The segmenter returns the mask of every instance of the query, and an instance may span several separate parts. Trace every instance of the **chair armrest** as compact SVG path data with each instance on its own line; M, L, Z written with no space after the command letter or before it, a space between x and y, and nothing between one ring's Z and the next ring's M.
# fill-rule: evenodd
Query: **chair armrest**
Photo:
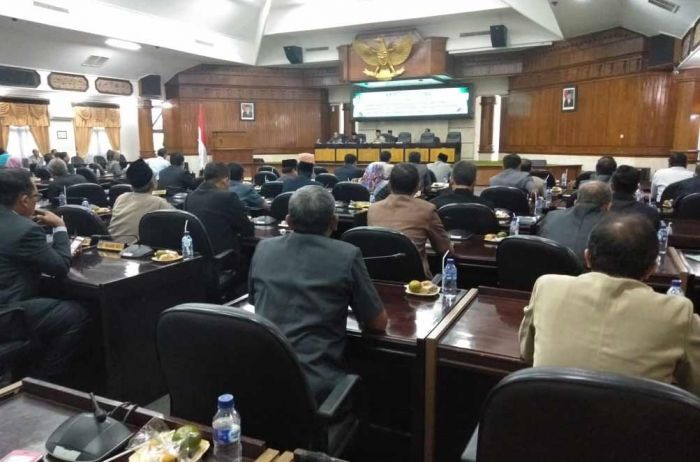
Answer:
M248 300L248 295L247 293L243 295L242 295L235 299L225 303L224 306L235 306L239 304L245 304Z
M439 273L435 275L434 276L431 281L432 281L432 283L439 287L441 287L442 283L442 275L443 274Z
M463 462L476 462L477 458L477 445L478 439L479 427L477 426L472 435L464 451L461 456L460 461Z
M337 416L339 411L350 395L360 384L360 376L353 374L348 374L338 383L318 409L317 413L322 419L331 420Z
M223 251L215 255L214 254L214 259L218 262L224 261L226 259L232 254L234 253L234 249L227 249Z

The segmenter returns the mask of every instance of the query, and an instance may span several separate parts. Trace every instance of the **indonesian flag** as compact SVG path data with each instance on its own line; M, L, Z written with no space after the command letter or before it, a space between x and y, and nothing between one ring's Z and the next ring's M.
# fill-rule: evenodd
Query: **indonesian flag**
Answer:
M198 154L200 162L200 168L203 169L207 162L207 151L206 146L207 140L205 119L202 104L200 104L198 114Z

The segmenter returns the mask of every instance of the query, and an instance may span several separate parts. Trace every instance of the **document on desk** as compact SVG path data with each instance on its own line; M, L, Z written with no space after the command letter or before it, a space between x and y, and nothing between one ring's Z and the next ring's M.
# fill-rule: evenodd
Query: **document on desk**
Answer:
M688 259L690 259L696 262L700 262L700 254L684 254L684 256Z

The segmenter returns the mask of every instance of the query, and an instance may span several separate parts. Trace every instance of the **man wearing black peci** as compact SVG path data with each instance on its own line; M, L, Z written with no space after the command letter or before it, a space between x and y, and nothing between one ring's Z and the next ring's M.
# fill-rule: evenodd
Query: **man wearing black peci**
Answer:
M28 363L28 375L59 382L64 376L84 337L88 322L88 316L84 309L73 302L37 297L39 281L42 273L59 278L67 275L71 264L70 240L63 220L49 211L35 211L36 203L40 196L31 180L29 172L18 169L0 170L0 275L0 312L9 307L22 307L28 327L35 339ZM46 235L41 226L52 228L52 243L48 245Z
M353 154L346 154L344 160L344 165L339 167L335 169L334 173L339 181L349 181L356 178L361 178L363 174L364 170L357 167L357 157Z

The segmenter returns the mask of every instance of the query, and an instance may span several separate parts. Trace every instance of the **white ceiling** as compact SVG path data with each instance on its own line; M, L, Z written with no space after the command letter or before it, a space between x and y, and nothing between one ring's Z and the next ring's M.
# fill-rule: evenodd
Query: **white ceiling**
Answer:
M647 35L662 33L681 37L700 14L700 0L675 0L681 7L675 15L641 0L433 0L426 2L395 0L39 0L43 3L67 10L63 12L36 6L33 0L0 0L0 64L133 79L149 74L160 74L164 81L176 73L200 63L222 62L264 65L283 65L288 63L282 49L283 45L297 45L306 48L329 47L325 50L304 53L305 65L325 65L338 59L336 46L349 43L357 33L395 28L415 28L424 36L446 36L448 53L463 54L492 50L488 36L459 37L461 33L487 30L490 24L506 24L509 32L509 49L546 45L558 40L619 26ZM140 51L123 51L104 46L104 40L110 37L133 41L143 45ZM111 59L100 69L89 69L79 65L91 54L107 56Z

